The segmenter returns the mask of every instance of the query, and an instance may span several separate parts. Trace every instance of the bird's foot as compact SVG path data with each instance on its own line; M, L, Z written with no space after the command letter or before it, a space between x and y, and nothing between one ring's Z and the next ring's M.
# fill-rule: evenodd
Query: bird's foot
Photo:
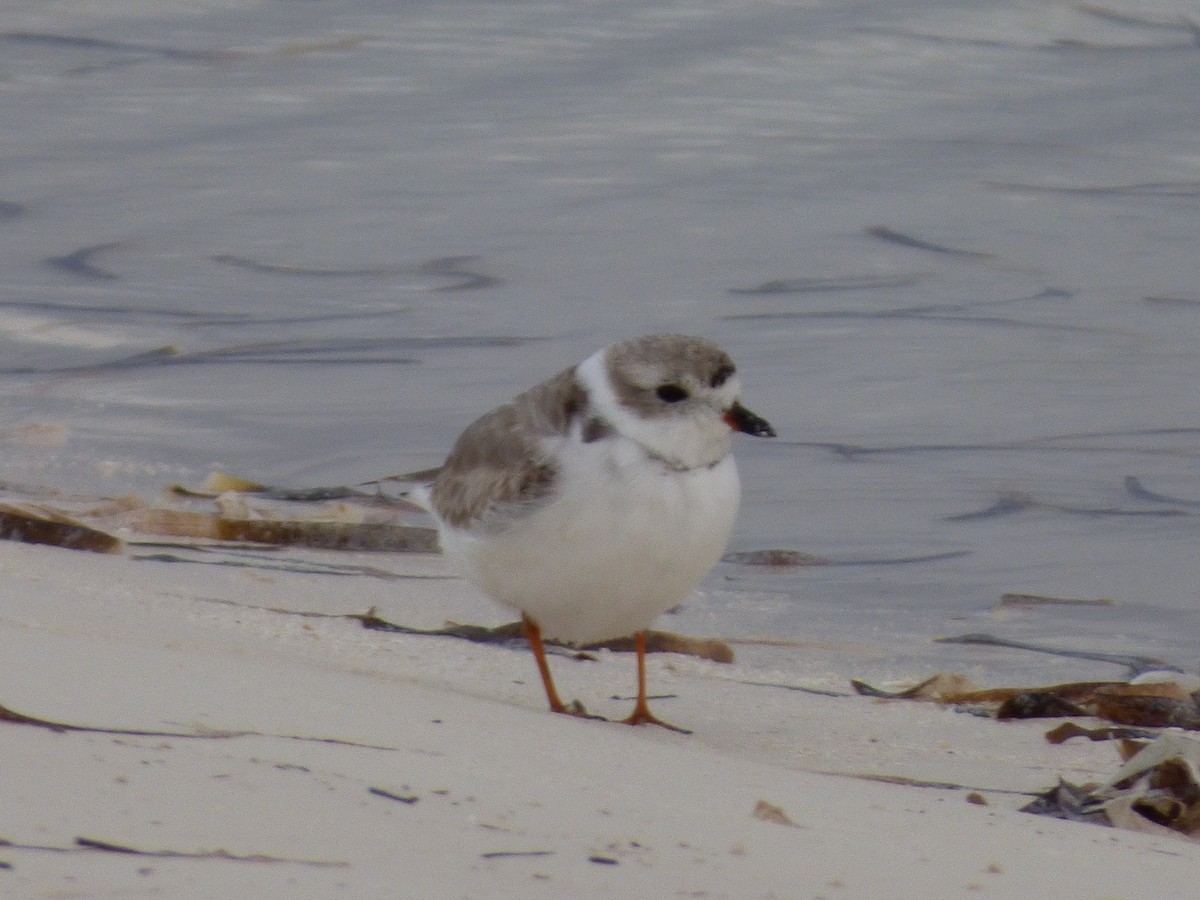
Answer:
M607 721L604 716L589 713L582 702L576 699L569 704L562 704L561 702L556 705L551 704L551 711L557 713L590 720Z
M661 719L652 714L646 706L639 704L634 710L632 714L621 722L629 725L652 724L682 734L693 734L690 730L676 726Z

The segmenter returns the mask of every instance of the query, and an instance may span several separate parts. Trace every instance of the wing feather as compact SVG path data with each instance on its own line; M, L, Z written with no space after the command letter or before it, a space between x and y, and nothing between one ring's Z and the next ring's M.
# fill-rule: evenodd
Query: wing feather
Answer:
M545 449L549 440L568 435L576 418L587 408L587 394L571 367L480 418L461 434L431 488L430 495L435 513L449 525L463 529L478 521L514 514L522 506L542 501L553 495L557 469Z

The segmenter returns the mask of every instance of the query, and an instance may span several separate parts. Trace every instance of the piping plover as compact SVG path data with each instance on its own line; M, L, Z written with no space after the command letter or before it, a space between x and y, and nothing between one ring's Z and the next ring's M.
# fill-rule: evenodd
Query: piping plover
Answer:
M684 601L716 564L726 545L740 502L740 483L731 451L733 432L769 437L775 434L770 424L741 405L734 361L717 345L703 338L661 333L612 344L483 416L463 432L426 494L446 554L483 594L519 612L553 712L587 715L578 704L567 707L556 691L543 649L542 636L582 645L634 634L638 669L637 702L627 724L647 722L674 728L649 713L645 681L645 630L657 616Z

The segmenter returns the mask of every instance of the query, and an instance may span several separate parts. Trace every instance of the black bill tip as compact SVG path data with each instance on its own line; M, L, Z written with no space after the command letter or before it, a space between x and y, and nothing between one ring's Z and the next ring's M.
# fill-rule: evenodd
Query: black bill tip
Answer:
M772 426L764 419L746 408L739 403L735 403L724 413L724 419L733 430L759 437L775 437L776 433Z

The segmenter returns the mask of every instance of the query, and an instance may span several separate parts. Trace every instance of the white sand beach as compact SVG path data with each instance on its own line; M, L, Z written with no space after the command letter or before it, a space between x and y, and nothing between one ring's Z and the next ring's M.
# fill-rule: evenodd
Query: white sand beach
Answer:
M278 563L362 567L403 576L444 575L438 557L263 551L254 567L175 563L119 556L0 542L0 703L18 713L95 730L55 730L0 721L0 895L16 897L541 897L920 898L939 897L1180 898L1192 896L1200 848L1184 840L1048 819L1015 810L1059 778L1103 781L1118 765L1112 746L1076 739L1055 747L1043 740L1047 720L1000 723L925 704L824 696L745 684L763 673L666 654L650 657L650 681L664 715L695 730L691 736L549 714L528 652L449 639L369 632L353 619L292 615L285 612L359 613L374 605L386 619L429 628L449 619L495 624L503 617L456 579L351 577L277 571ZM562 692L609 716L624 715L633 678L632 656L604 652L595 663L552 657ZM949 783L959 788L880 783L864 775Z

